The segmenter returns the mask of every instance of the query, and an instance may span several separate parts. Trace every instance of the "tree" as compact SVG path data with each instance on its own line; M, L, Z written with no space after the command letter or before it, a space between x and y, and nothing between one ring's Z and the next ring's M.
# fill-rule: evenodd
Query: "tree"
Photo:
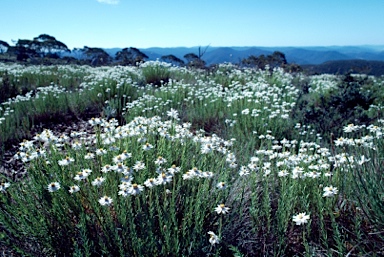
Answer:
M183 66L185 64L184 61L183 61L177 57L173 55L165 55L160 58L161 61L167 62L177 66Z
M44 42L49 41L56 41L55 37L51 36L47 34L43 34L39 35L40 36L34 38L33 40L36 41Z
M32 40L23 39L19 39L16 44L16 47L20 47L27 48L27 49L35 51L41 57L52 57L57 58L62 54L66 52L70 52L70 51L67 46L63 43L57 40L52 36L46 34L42 34L37 37L36 37Z
M185 55L184 56L188 63L186 64L190 67L199 68L204 68L206 63L205 62L205 61L200 58L199 57L199 56L193 53L189 53Z
M135 65L138 63L145 62L146 59L148 59L148 56L139 50L139 49L132 47L128 48L125 48L120 51L117 52L115 56L115 60L117 61L117 64L124 65Z
M24 39L19 39L16 43L14 47L7 44L3 44L6 42L0 42L0 45L7 46L7 52L10 56L14 55L18 61L27 61L35 63L40 63L48 61L48 63L51 63L50 59L53 58L58 59L62 54L66 52L70 52L67 46L61 42L57 40L52 36L46 34L42 34L32 40ZM40 59L44 57L44 60Z
M264 56L266 55L261 55L258 57L252 55L247 58L242 60L241 63L246 66L251 67L257 67L260 69L264 69L268 65L270 69L272 69L276 67L284 67L288 64L287 63L285 56L282 52L276 51L270 55Z
M6 53L10 46L9 45L7 42L0 40L0 54L5 53Z
M302 72L303 70L301 66L295 63L290 63L292 64L286 65L284 66L284 70L287 72L291 73L295 73Z
M267 57L268 61L268 65L272 68L277 67L282 67L286 65L287 63L286 57L285 57L284 53L277 51L276 51L271 54L273 55L268 55Z
M40 46L38 50L40 53L44 55L49 57L52 56L58 57L62 54L66 52L70 52L70 51L67 46L63 43L57 40L52 36L46 34L42 34L32 40L35 42L40 42Z
M85 56L85 60L86 58L90 63L93 66L98 66L110 64L112 60L111 56L108 55L103 49L99 48L93 48L85 46L83 47L85 48L81 49L81 50Z
M206 63L203 59L202 61L202 57L206 52L209 46L209 45L202 49L199 45L198 50L198 55L197 55L193 53L189 53L183 56L188 61L187 65L190 67L199 68L205 68Z
M202 57L206 52L209 46L208 44L203 50L200 45L198 48L198 58L201 59Z
M257 67L261 69L264 69L267 63L267 57L263 56L265 55L259 55L261 56L257 57L253 55L252 55L247 58L242 60L241 63L246 66L249 67Z
M40 56L35 50L20 44L21 45L11 46L8 48L7 53L12 56L16 56L16 60L19 61L23 61L34 60L40 57Z

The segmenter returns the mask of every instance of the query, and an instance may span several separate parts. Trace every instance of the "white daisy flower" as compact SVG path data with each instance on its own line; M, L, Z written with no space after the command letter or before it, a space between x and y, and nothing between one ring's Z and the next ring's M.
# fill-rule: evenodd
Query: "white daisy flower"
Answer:
M105 178L101 177L97 177L96 179L92 181L92 185L95 186L101 186L102 184L105 180Z
M338 193L338 189L336 187L330 186L325 187L323 188L324 194L323 192L323 197L331 197L337 194Z
M306 213L299 213L298 215L294 215L293 218L293 222L297 223L295 224L297 225L301 225L307 223L310 218L310 215L306 215Z
M144 189L145 188L141 185L136 184L132 184L131 187L128 188L128 190L129 194L134 195L140 194Z
M99 203L103 206L106 205L108 206L112 204L113 200L113 199L107 196L104 196L99 199Z
M51 192L51 193L56 191L60 189L61 186L60 185L58 182L54 182L50 183L47 187L48 191Z
M220 241L219 238L214 232L210 231L207 233L210 235L209 242L210 242L212 246L216 244L219 244Z
M73 187L72 185L68 191L72 194L79 191L80 189L80 187L76 185L73 185Z
M215 209L215 210L217 213L218 214L227 214L229 212L230 208L225 206L224 204L222 204L218 205Z

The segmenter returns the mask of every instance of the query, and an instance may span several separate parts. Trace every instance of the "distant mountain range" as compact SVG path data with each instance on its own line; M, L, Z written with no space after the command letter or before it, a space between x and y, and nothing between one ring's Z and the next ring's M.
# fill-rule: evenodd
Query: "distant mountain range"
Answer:
M209 47L202 58L208 65L227 62L238 63L243 59L253 55L257 56L262 55L267 55L271 54L275 51L279 51L285 54L288 63L296 63L300 65L319 64L330 61L341 60L365 60L384 61L384 45L380 46L374 46L369 45L365 46L339 46L317 47ZM139 50L146 54L150 60L156 60L162 56L171 54L183 60L184 60L183 56L188 53L198 53L198 47L192 47L190 48L184 47L162 48L156 47L151 48L140 48ZM117 51L122 50L120 48L103 49L113 57Z

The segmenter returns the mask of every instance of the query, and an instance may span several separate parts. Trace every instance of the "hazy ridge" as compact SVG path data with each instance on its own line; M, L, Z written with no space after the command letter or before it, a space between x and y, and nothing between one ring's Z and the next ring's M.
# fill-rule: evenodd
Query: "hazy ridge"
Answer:
M280 51L284 53L289 64L290 63L296 63L301 65L314 64L319 64L330 61L343 60L365 60L384 61L384 46L345 46L293 47L209 47L202 58L208 65L226 62L239 63L241 59L247 58L251 55L258 56L262 54L266 55L271 54L275 51ZM138 48L148 56L150 60L156 60L162 56L172 54L183 60L183 56L188 53L198 53L198 47L171 47L169 48L154 47L150 48ZM122 49L120 48L103 49L112 56L118 51Z

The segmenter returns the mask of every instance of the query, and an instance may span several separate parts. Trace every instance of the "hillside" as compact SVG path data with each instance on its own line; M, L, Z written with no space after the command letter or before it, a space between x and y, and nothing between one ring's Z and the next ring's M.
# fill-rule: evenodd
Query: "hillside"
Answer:
M384 62L382 61L353 60L339 60L335 61L328 61L318 65L302 65L302 67L307 73L312 74L321 74L325 73L332 74L344 74L349 72L354 73L363 73L369 75L379 76L384 75Z
M383 256L384 212L382 198L384 191L382 164L384 157L383 119L384 77L291 74L281 69L261 70L224 64L207 72L170 66L157 62L147 62L137 66L43 65L0 64L0 151L0 256L145 256L325 256ZM159 85L153 84L154 78L164 81Z
M384 61L384 46L331 46L327 47L209 47L203 58L208 65L226 62L237 63L242 59L246 58L252 55L258 56L262 54L265 55L271 54L275 51L279 51L284 53L288 62L291 63L296 63L300 65L321 64L328 61L345 60L361 60ZM183 47L177 47L173 48L147 48L139 49L148 56L150 60L155 60L163 55L172 54L183 60L183 56L188 53L197 53L199 47L193 47L189 48ZM107 52L111 52L106 49Z

